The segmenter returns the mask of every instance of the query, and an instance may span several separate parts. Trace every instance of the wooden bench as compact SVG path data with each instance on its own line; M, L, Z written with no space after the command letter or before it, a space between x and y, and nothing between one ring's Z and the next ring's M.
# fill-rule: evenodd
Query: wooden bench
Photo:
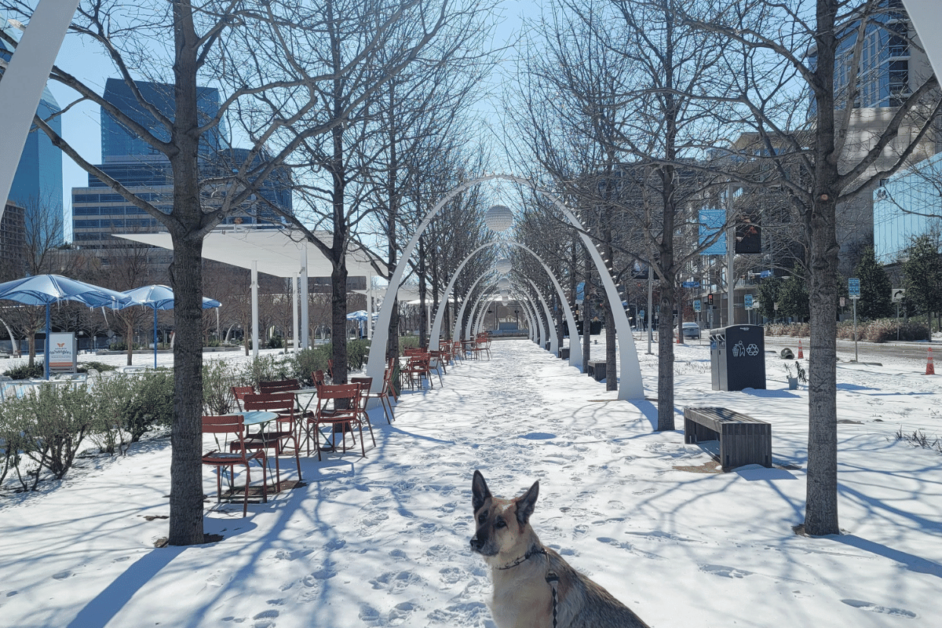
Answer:
M594 377L595 380L600 382L606 379L606 361L602 360L588 360L588 375Z
M561 347L559 351L559 358L564 359L568 360L570 356L570 348L568 347Z
M767 467L772 467L771 424L728 409L719 407L684 407L684 420L685 443L692 444L707 440L720 440L720 462L724 471L748 464L757 464Z

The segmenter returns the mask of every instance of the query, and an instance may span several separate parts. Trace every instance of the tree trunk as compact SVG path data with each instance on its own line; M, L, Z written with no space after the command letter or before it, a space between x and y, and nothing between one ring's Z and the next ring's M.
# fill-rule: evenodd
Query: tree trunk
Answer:
M31 368L34 366L36 354L36 331L31 331L27 334L28 344L28 351L29 355L28 360L28 367Z
M173 349L174 361L174 418L171 435L172 451L170 505L170 529L169 544L174 545L199 544L203 542L202 427L202 349L200 343L201 306L200 297L202 293L201 260L202 240L173 237L174 253L171 268L171 281L175 296L175 325L177 336Z
M202 347L200 341L202 326L202 237L193 236L203 228L205 219L200 202L198 113L197 72L198 37L195 32L192 7L186 2L172 3L176 58L173 67L175 79L175 109L171 140L177 150L170 160L174 183L172 213L179 226L171 230L174 253L170 271L171 283L175 296L175 322L177 340L174 344L174 418L171 436L172 444L169 543L173 545L187 545L203 543L202 436Z
M835 143L834 98L834 67L837 41L834 27L837 8L835 0L817 0L817 74L821 88L816 95L817 117L815 144L815 186L810 215L805 218L810 245L811 292L810 297L811 330L809 370L809 426L806 512L804 526L806 533L813 535L839 534L837 491L836 345L837 274L839 246L836 240L836 207L838 171L836 158L832 155Z
M582 338L583 346L583 373L588 373L588 363L591 358L591 318L592 314L591 299L593 293L591 281L592 275L592 259L586 251L585 262L585 278L582 309L583 319L583 334Z
M669 431L675 429L674 418L674 353L673 336L671 332L671 321L675 289L672 280L662 280L659 296L658 351L658 431Z

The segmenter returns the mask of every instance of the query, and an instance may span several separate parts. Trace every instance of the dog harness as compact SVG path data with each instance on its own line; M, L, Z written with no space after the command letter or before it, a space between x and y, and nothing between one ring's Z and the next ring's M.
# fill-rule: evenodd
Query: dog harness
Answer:
M557 628L557 588L559 577L554 571L550 570L545 577L546 582L551 586L553 607L552 611L553 623L553 628ZM525 554L504 567L498 567L499 570L507 570L518 566L526 561L533 556L538 554L547 555L545 548L541 547L538 548L534 546L529 549Z

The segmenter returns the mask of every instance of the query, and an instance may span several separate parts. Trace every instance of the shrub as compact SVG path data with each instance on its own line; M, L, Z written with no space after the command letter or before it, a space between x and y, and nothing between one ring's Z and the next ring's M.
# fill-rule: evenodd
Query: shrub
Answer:
M216 415L228 414L233 409L235 400L231 391L231 387L241 384L239 374L231 370L225 362L220 360L211 360L204 363L202 372L203 385L204 410L207 414Z
M26 364L8 370L3 374L15 380L21 380L44 377L44 366L42 362L36 363L31 367Z
M347 345L348 357L348 367L352 370L358 370L362 368L364 363L368 357L371 341L359 339L357 340L349 341Z
M899 339L908 341L929 339L929 329L926 324L914 321L900 321L898 325L895 317L888 319L880 319L866 323L857 322L857 339L875 343L881 343L897 340L897 329L899 329ZM854 329L852 321L844 321L838 325L837 338L854 340Z
M89 391L87 385L67 386L41 386L23 399L31 416L20 416L23 439L23 453L38 464L32 489L38 484L40 471L45 468L57 479L61 479L71 467L81 444L92 427L97 407L94 394Z
M155 427L169 427L173 421L173 376L171 371L155 371L144 374L119 376L113 378L125 384L131 392L124 407L125 429L131 434L131 443L138 442L145 433Z
M765 334L771 336L797 336L806 337L810 335L810 323L792 323L790 324L769 324L765 326Z
M268 341L267 345L269 349L284 348L284 341L282 337L277 335L271 337Z
M309 385L313 384L312 377L312 373L318 370L327 371L328 361L330 355L331 345L327 344L325 345L319 345L300 351L292 357L294 376L299 380Z
M280 358L273 356L261 356L251 361L237 376L239 385L250 385L258 389L260 381L272 381L296 377L296 365L290 357Z

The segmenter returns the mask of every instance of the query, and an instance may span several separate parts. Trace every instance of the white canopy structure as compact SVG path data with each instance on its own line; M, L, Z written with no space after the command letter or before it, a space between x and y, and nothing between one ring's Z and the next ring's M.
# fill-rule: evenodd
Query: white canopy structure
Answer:
M293 309L294 339L298 339L298 281L306 288L309 276L322 277L332 275L332 264L313 243L307 241L299 230L239 225L220 227L209 233L204 240L202 254L204 258L252 270L252 338L253 356L258 356L258 272L291 279L294 305ZM388 274L385 264L365 247L350 245L346 258L346 264L349 275L367 277L367 310L372 313L371 285L378 267L382 273ZM120 238L170 250L173 249L170 233L115 234ZM308 298L300 300L300 319L305 322L300 329L301 348L309 347ZM315 232L316 236L329 247L332 234L325 232Z

